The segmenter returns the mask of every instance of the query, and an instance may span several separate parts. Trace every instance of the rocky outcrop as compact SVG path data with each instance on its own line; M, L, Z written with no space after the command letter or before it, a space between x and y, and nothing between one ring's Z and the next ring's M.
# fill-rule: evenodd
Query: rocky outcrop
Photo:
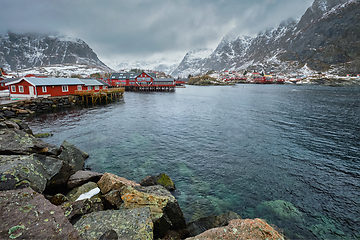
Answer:
M84 162L88 154L65 141L60 148L47 144L31 134L31 130L27 132L23 131L28 128L25 123L17 121L5 122L3 119L0 123L0 134L7 136L6 141L14 141L10 144L2 141L0 145L1 152L0 159L0 211L5 221L0 221L0 238L43 239L163 239L183 239L189 236L189 227L192 236L213 227L223 227L222 231L211 231L211 237L220 238L238 239L238 232L244 232L245 236L251 237L256 236L275 237L278 233L269 228L266 223L259 220L251 220L239 223L229 220L240 217L234 213L230 213L219 216L212 216L190 223L186 225L185 218L176 199L168 189L175 189L174 184L166 174L145 178L144 184L150 184L154 186L142 186L137 183L110 173L103 174L83 171ZM197 236L203 237L209 230ZM224 235L224 229L229 233Z
M143 186L149 186L160 185L166 188L167 190L172 191L176 189L175 185L169 176L163 173L160 174L156 176L148 176L144 178L144 179L140 181L140 185Z
M81 239L78 233L69 222L64 215L63 210L59 207L52 204L40 194L29 188L24 189L5 191L0 192L0 210L1 214L0 229L0 239L70 239Z
M110 210L91 213L86 215L76 222L74 226L79 232L81 237L85 239L106 239L101 236L105 236L112 232L111 235L116 238L111 239L139 239L150 240L154 239L153 236L153 224L152 220L150 216L151 214L149 208L145 207L140 208L130 209L123 210Z
M268 224L264 220L256 218L257 219L241 219L231 220L228 226L224 227L215 228L208 230L201 234L191 238L187 238L187 240L197 240L220 239L237 240L248 239L252 239L283 240L284 238L275 230Z

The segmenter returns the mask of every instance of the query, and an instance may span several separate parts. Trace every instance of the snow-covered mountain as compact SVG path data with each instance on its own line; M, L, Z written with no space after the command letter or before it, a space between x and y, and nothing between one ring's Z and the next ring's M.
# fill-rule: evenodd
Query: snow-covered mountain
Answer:
M177 67L170 72L170 75L177 77L178 76L186 77L190 74L198 74L202 72L204 68L205 59L206 59L210 56L213 51L212 49L208 49L204 48L205 49L199 49L188 52Z
M0 65L9 71L16 71L24 69L42 66L48 66L56 64L78 64L85 65L102 69L102 71L110 71L111 69L98 59L97 55L93 51L84 41L63 36L48 36L36 34L17 34L8 32L10 33L0 36Z
M182 76L204 72L211 70L240 70L245 69L249 70L290 72L302 70L325 71L356 73L360 72L360 34L360 0L315 0L299 20L291 19L282 22L277 28L268 30L261 33L254 37L249 37L243 36L233 39L225 37L214 51L210 55L192 60L186 55L183 60L177 68L176 74Z
M143 61L133 61L123 62L117 63L115 69L119 71L126 70L136 69L151 70L162 72L166 73L164 74L169 74L172 70L178 66L180 61L176 59L159 59L161 60Z

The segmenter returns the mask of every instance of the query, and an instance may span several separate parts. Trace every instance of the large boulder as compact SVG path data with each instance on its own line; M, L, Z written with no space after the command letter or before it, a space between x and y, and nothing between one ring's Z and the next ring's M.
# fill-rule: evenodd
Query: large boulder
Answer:
M112 190L114 190L122 188L124 186L140 186L138 183L131 181L121 177L115 175L110 173L105 173L97 183L101 191L101 193L105 194Z
M63 161L63 165L59 172L51 181L51 186L62 185L66 185L67 182L70 176L79 170L83 170L83 168L85 163L85 159L89 157L89 155L75 146L71 144L66 141L64 141L60 147L60 151L61 151L60 155L58 157Z
M215 228L206 231L201 234L194 237L186 238L186 240L197 240L220 239L236 240L249 239L254 239L283 240L284 238L275 230L268 224L264 220L256 218L257 219L236 219L229 222L228 226Z
M168 190L171 191L176 189L175 186L175 185L169 176L163 173L160 174L156 176L148 176L144 178L144 179L140 181L140 185L143 186L149 186L160 185L164 187Z
M187 226L189 232L189 236L194 236L198 235L207 230L214 228L220 227L227 226L231 220L236 219L242 219L239 215L234 212L230 211L221 215L214 215L198 219L198 220L188 223Z
M102 239L124 239L153 240L153 224L150 215L150 210L146 207L142 207L142 208L102 211L90 213L83 216L74 224L74 228L77 229L81 236L85 239L93 240ZM113 238L105 238L110 235Z
M15 128L6 128L4 129L0 129L0 137L1 141L0 146L0 154L7 155L11 154L15 154L24 155L34 153L40 153L45 154L49 152L49 151L53 149L52 145L46 143L40 139L34 137L34 136L23 131ZM53 153L49 153L49 155L51 154Z
M1 214L0 229L0 239L69 239L81 239L76 231L66 218L63 211L60 207L54 205L44 198L44 196L35 192L29 188L7 191L0 192L0 210Z
M124 208L131 209L141 207L149 207L151 211L151 216L154 223L154 238L161 238L165 235L167 231L174 230L182 233L183 237L187 235L185 218L179 206L177 201L173 195L167 190L161 186L157 185L148 187L136 186L135 187L129 186L125 186L120 189L121 197L124 202L121 207Z
M99 181L103 174L101 173L97 173L97 172L78 170L75 174L71 175L67 182L67 187L70 189L83 184L90 181L97 182Z
M63 164L60 160L55 158L38 154L32 154L30 155L0 155L0 175L1 179L0 184L0 190L13 190L25 185L28 185L36 191L40 193L43 192L53 176L55 176L61 168Z

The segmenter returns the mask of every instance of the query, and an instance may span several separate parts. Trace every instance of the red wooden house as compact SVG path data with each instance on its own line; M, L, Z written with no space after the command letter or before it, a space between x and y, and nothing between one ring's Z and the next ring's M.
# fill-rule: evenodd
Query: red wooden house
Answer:
M5 85L9 86L10 92L11 97L20 98L33 98L42 97L59 96L63 96L67 95L74 94L76 90L83 90L83 86L86 85L78 79L74 78L21 78L14 81L6 83Z
M154 73L149 73L144 72L140 73L113 73L110 78L108 83L112 86L136 87L174 87L175 85L175 80L172 78L156 78L156 74Z
M90 78L88 79L80 79L80 81L84 83L84 87L83 85L82 90L98 92L101 90L104 90L108 88L109 84L101 80L98 80Z

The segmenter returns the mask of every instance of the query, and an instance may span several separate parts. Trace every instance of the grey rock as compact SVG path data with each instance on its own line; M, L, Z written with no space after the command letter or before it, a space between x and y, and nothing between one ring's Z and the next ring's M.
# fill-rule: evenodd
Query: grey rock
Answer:
M97 173L97 172L78 170L80 171L78 171L72 175L70 177L67 182L67 187L70 188L70 189L83 184L89 181L91 181L95 182L99 181L103 174L101 173Z
M150 210L146 206L141 208L131 209L114 210L110 210L91 213L85 215L81 218L74 224L74 228L77 229L81 236L85 239L98 239L106 234L110 231L115 231L119 239L124 239L153 240L153 224L150 215Z
M40 193L44 191L50 180L59 171L62 166L62 162L58 159L38 154L33 154L31 155L0 155L0 175L1 179L0 184L0 190L11 190L16 189L20 187L28 185L36 191Z
M74 202L67 202L65 203L61 206L64 212L66 218L73 224L81 217L84 215L92 212L103 211L104 209L101 199L97 198L95 199L87 199L81 200Z

